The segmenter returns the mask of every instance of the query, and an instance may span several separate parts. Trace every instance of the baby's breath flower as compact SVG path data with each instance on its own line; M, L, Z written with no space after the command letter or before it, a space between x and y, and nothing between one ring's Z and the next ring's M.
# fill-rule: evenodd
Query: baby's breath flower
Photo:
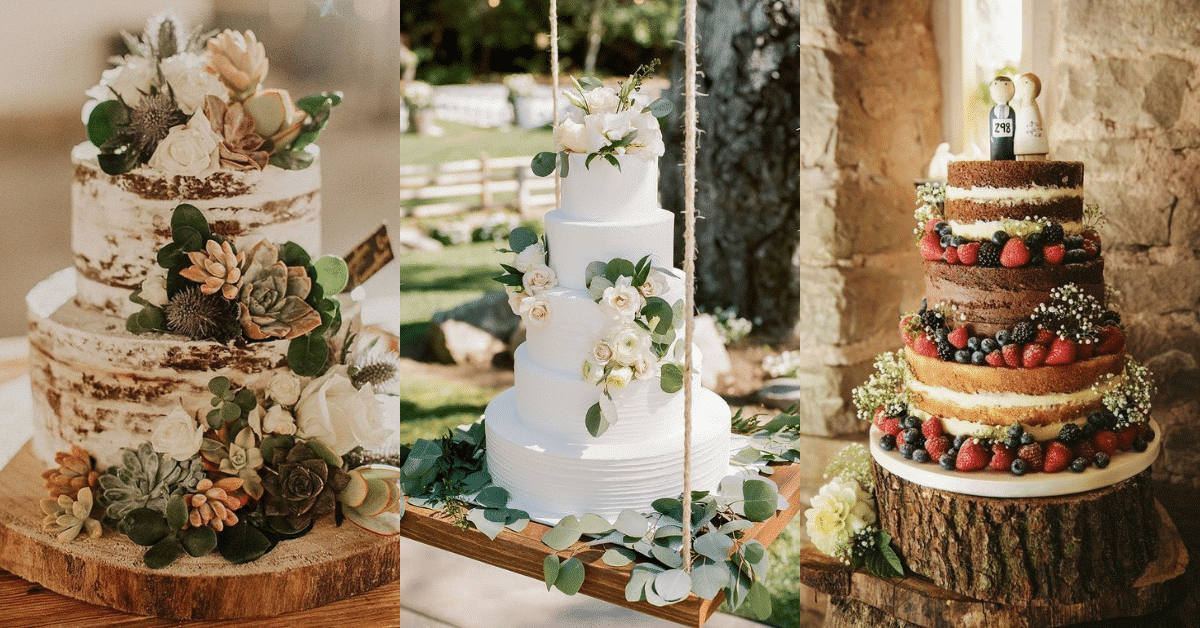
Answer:
M867 381L852 391L852 398L857 410L856 415L860 420L871 420L876 409L882 406L889 415L895 416L904 412L908 405L908 391L904 385L907 369L903 358L899 352L889 352L879 355L875 364L876 372L871 375Z

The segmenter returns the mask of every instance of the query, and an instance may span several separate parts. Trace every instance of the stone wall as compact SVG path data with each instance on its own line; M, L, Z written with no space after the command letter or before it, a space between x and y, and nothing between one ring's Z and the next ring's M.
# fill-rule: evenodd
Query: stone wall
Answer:
M1164 452L1155 468L1158 479L1200 488L1200 114L1200 5L1192 0L1071 0L1055 4L1051 86L1064 94L1048 115L1052 158L1084 161L1086 169L1086 202L1100 204L1109 220L1102 228L1107 282L1118 290L1131 353L1153 371L1158 388L1154 416L1162 426Z
M800 375L811 393L800 412L814 419L809 428L814 434L843 434L865 430L866 424L854 420L848 392L869 375L875 354L900 346L896 323L901 312L917 308L922 293L919 257L913 246L914 180L924 176L926 165L940 140L941 95L938 64L932 33L931 0L861 1L804 0L801 24L801 170L800 243L794 262L801 290L799 312L791 339L810 365Z

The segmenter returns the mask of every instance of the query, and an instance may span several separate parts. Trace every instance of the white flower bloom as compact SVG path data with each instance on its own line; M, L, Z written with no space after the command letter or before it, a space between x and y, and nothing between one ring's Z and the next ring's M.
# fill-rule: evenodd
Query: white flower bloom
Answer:
M270 407L263 418L261 428L263 432L274 434L285 434L290 435L296 433L296 424L294 415L281 405L277 404Z
M167 304L169 300L166 288L166 270L154 264L141 285L141 298L158 307L163 307Z
M654 296L662 297L667 290L666 275L660 271L652 269L649 273L646 280L639 289L644 298L648 298Z
M605 378L605 385L608 390L613 391L623 389L633 378L633 371L628 367L620 367L611 370Z
M203 440L204 427L198 424L196 420L181 406L177 407L160 420L154 428L151 439L151 445L156 452L163 454L177 461L184 461L192 458L200 451Z
M650 342L649 334L636 325L631 325L616 333L611 341L613 352L613 360L622 365L629 366L634 364L649 346Z
M807 532L817 549L828 555L839 558L848 557L853 537L875 522L874 502L870 495L861 490L856 481L836 477L820 489L819 493L811 499L812 508L805 511Z
M607 365L609 361L613 358L614 352L611 345L604 341L600 341L592 348L591 358L595 363L601 366Z
M120 64L103 72L99 84L87 90L86 95L91 99L101 102L118 98L129 107L136 107L140 102L143 95L149 92L157 77L157 69L152 61L143 57L126 55Z
M604 378L604 370L602 366L589 359L583 362L581 373L581 378L588 383L597 384Z
M171 88L176 104L184 114L190 115L203 108L207 95L213 95L227 103L229 98L229 90L217 75L207 71L208 60L206 55L191 53L180 53L164 59L160 65L165 81Z
M615 285L603 275L600 275L592 278L588 285L588 292L593 301L599 302L602 298L605 291Z
M543 328L547 326L550 321L551 313L547 302L542 297L524 297L520 304L520 314L527 324L534 328Z
M644 110L632 119L632 126L638 133L627 149L628 154L635 155L646 160L656 159L665 153L665 145L663 141L661 129L657 120L648 110Z
M370 385L365 385L357 390L346 375L346 366L334 366L324 375L309 382L303 391L295 409L296 436L317 439L329 447L338 455L343 455L358 446L368 447L383 443L393 432L383 424L384 417Z
M579 152L593 153L597 152L612 142L605 135L606 132L604 115L600 114L594 114L584 117L584 124L586 131L586 150Z
M207 118L202 111L196 111L186 125L172 127L167 135L158 145L148 162L148 166L170 175L181 175L197 177L204 177L219 169L220 160L219 147L223 139L214 132Z
M602 124L604 130L603 134L610 142L619 140L635 130L633 123L636 113L631 108L617 113L601 114Z
M526 292L530 295L535 295L544 290L554 287L557 283L557 278L553 269L545 265L536 265L523 274L523 284Z
M280 404L288 406L294 405L298 400L303 387L302 381L296 376L289 372L280 372L270 381L265 391L266 397Z
M618 93L613 88L607 87L599 87L584 93L584 100L587 105L589 114L598 114L615 113L620 102Z
M516 254L512 266L522 273L527 272L536 266L545 265L545 251L542 243L538 242L528 246L520 252Z
M508 297L508 303L514 315L521 315L520 306L522 301L527 295L520 291L514 286L505 286Z
M588 131L582 122L568 118L561 121L554 129L554 139L556 147L559 150L576 153L588 153Z
M630 278L623 276L618 278L614 286L607 288L603 291L600 303L601 308L605 315L611 318L627 321L633 320L644 306L645 301L641 294L636 288L632 287Z

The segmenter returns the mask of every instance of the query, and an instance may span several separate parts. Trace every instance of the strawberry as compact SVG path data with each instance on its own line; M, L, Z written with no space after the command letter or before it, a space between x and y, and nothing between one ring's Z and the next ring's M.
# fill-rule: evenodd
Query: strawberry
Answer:
M1075 344L1076 353L1075 354L1076 359L1081 361L1095 356L1095 343L1090 338L1086 338Z
M882 430L883 428L882 421L887 418L885 411L883 406L879 406L876 410L873 416L873 422L876 427Z
M1031 444L1022 446L1018 449L1017 456L1025 461L1029 466L1029 471L1038 472L1042 471L1044 464L1044 454L1042 446L1036 442Z
M930 416L921 424L921 431L926 439L936 438L944 433L940 417L934 416Z
M903 432L903 428L900 426L898 418L887 417L882 420L882 425L879 426L882 432L899 438Z
M1095 347L1096 354L1103 355L1116 354L1120 352L1124 349L1124 338L1122 332L1117 326L1112 325L1108 325L1099 329L1099 339Z
M1009 239L1004 245L1000 255L1000 261L1001 265L1007 268L1013 268L1023 266L1029 262L1031 255L1029 249L1021 239L1013 237Z
M936 224L942 219L935 217L927 221L924 227L924 232L928 233L934 231Z
M1119 438L1117 434L1110 430L1103 430L1097 432L1093 438L1093 442L1098 450L1103 452L1110 456L1114 455L1118 449L1119 443ZM1132 438L1129 443L1132 444Z
M901 318L899 322L899 328L903 341L907 345L911 345L915 339L914 331L919 325L916 321L917 314L913 313L909 313Z
M1085 239L1083 246L1083 250L1086 252L1089 259L1095 258L1099 253L1099 245L1098 241L1093 242L1093 241Z
M929 232L920 241L920 249L923 259L929 261L938 261L942 259L943 252L940 243L940 236L935 232Z
M989 455L976 438L971 438L965 442L960 449L955 462L955 468L960 471L976 471L985 468L989 463Z
M1053 332L1045 328L1037 330L1035 341L1038 344L1048 347L1056 336L1057 335Z
M1001 367L1005 366L1005 361L1000 350L998 349L986 355L986 362L990 365L996 367Z
M945 249L943 253L943 258L946 263L953 265L958 264L959 262L957 247L951 246Z
M955 329L948 334L947 339L953 346L959 349L966 348L969 336L966 327L962 326Z
M1084 440L1075 445L1074 452L1075 457L1083 457L1090 460L1099 450L1095 444L1095 443L1089 440Z
M1047 351L1045 347L1039 344L1033 343L1029 343L1025 345L1022 355L1022 363L1025 368L1034 368L1042 365L1047 355Z
M968 265L974 265L977 263L980 246L980 242L970 242L958 247L958 257L961 264Z
M1072 363L1076 357L1076 347L1074 343L1063 338L1055 337L1044 360L1045 365L1058 365Z
M1005 445L1001 443L995 443L992 447L992 458L989 466L993 469L1002 471L1006 471L1010 469L1012 463L1015 458L1015 454Z
M921 333L912 343L912 348L920 355L927 357L937 357L938 355L936 344L931 340L928 337L925 333Z
M1003 346L1000 350L1006 366L1016 368L1022 367L1022 350L1019 344L1013 342Z
M950 439L946 436L935 436L937 437L927 439L925 443L925 450L929 453L931 460L937 461L944 454L949 450L951 443Z
M1117 435L1118 437L1118 447L1121 451L1125 451L1131 448L1134 439L1138 434L1138 427L1135 425L1130 425L1120 430Z
M1052 244L1044 247L1043 251L1044 259L1047 264L1056 266L1062 264L1065 255L1066 249L1063 244Z
M1070 463L1073 458L1073 453L1069 447L1059 441L1055 440L1049 444L1046 450L1043 470L1047 473L1056 473L1065 469Z

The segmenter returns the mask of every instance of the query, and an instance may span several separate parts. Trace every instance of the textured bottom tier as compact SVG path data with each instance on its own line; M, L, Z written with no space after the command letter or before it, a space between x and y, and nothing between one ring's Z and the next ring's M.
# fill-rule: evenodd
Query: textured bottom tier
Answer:
M610 519L626 509L647 511L654 499L679 496L683 489L683 418L680 414L677 429L644 435L639 439L614 441L603 435L588 442L571 442L529 429L517 416L515 389L508 389L492 400L485 411L488 467L494 483L508 490L512 498L510 505L527 511L534 519L553 523L568 515L597 514ZM730 409L716 393L698 387L694 396L691 463L691 489L696 490L714 490L729 470L730 448Z

